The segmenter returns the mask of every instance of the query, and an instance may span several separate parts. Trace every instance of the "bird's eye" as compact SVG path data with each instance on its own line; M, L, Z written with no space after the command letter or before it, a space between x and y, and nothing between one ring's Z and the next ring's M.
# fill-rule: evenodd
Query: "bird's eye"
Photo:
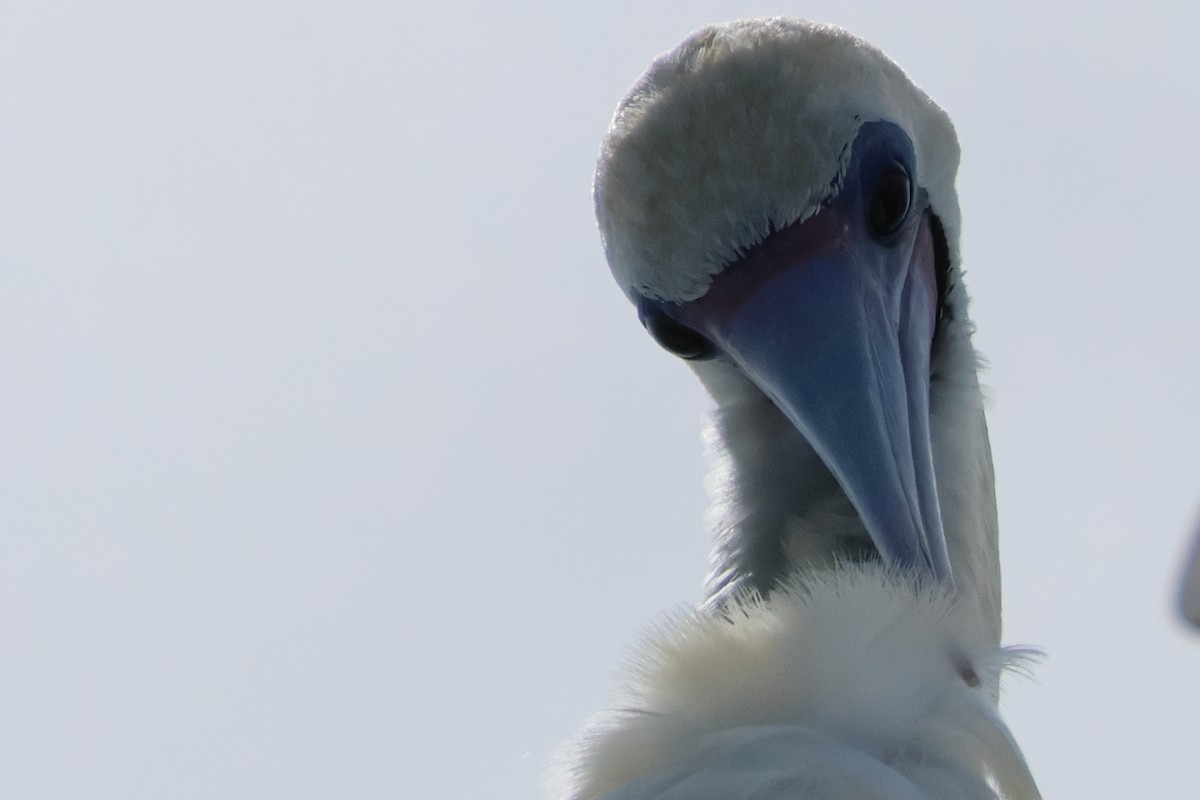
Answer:
M716 353L712 343L701 334L673 319L656 306L647 305L642 308L641 320L646 329L661 346L670 353L687 360L705 360L713 357Z
M878 237L886 237L900 229L908 214L911 201L911 183L909 175L904 166L898 162L893 161L883 169L876 183L867 213L869 225L874 235Z

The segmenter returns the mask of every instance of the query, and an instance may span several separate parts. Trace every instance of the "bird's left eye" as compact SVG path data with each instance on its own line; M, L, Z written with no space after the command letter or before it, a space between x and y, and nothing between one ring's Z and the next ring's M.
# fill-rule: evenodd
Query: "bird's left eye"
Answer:
M911 181L907 170L901 163L894 161L885 167L880 174L873 191L867 213L868 222L874 235L878 237L889 236L899 230L908 215L911 201Z
M639 313L642 323L655 340L667 351L686 360L708 360L717 354L711 342L698 332L672 319L660 309L651 305L643 305Z

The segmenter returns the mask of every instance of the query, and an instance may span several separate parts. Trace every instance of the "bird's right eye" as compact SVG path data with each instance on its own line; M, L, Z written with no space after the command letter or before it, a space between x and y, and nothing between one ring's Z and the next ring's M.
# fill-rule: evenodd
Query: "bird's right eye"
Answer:
M643 325L655 340L667 351L686 360L704 360L712 358L716 353L714 346L706 337L673 319L656 306L644 305L640 315Z
M872 232L876 237L885 238L898 231L907 218L912 200L911 180L907 170L901 163L894 161L883 170L878 179L868 206L867 216Z

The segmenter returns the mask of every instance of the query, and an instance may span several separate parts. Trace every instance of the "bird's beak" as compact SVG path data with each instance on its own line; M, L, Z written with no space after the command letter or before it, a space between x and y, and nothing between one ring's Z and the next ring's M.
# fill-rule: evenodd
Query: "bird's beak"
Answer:
M781 409L820 455L854 505L885 563L953 584L939 508L930 437L930 351L935 330L938 296L933 236L928 212L918 214L886 244L854 232L862 229L833 206L778 233L719 275L703 298L683 304L671 312L681 322L701 332Z

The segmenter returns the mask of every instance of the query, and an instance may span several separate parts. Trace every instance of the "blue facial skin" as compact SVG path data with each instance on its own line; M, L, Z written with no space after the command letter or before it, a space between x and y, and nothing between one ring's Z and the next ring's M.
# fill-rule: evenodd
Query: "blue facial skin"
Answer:
M697 300L676 304L640 298L639 315L649 330L670 350L686 358L722 358L733 364L773 401L818 453L853 503L884 563L948 584L953 582L941 524L929 435L929 371L938 304L938 277L930 211L925 193L919 190L912 143L900 127L884 121L862 124L840 187L815 216L773 233L716 276L707 293Z
M911 141L901 128L890 122L875 121L862 124L852 146L851 160L840 183L833 181L830 186L831 197L823 202L818 218L836 216L853 224L856 217L861 217L861 226L864 232L870 227L868 217L871 196L881 172L892 163L900 164L912 178L915 196L911 200L915 212L929 204L924 190L917 188L914 152ZM719 278L727 282L737 279L728 276L740 276L770 268L769 263L778 260L778 255L797 237L797 229L807 225L807 221L771 233L764 241L747 249L737 261L725 265ZM691 303L677 303L638 296L634 298L640 320L647 328L664 318L686 326L687 308ZM676 353L687 359L713 357L719 353L714 347L701 348L697 345L698 354ZM902 230L896 230L890 235L870 237L885 248L895 244Z

